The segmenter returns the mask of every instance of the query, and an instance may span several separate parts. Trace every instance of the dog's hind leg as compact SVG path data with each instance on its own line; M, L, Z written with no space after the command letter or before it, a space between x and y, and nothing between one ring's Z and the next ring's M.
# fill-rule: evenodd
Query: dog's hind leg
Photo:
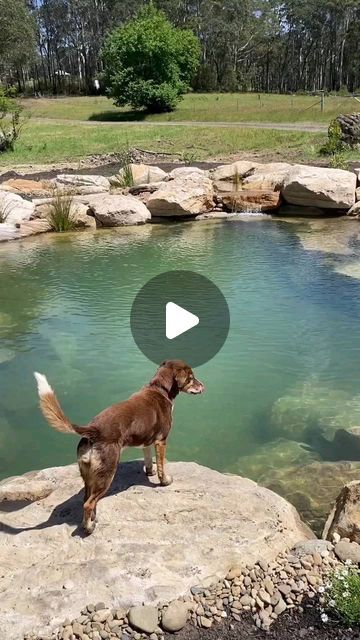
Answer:
M83 525L86 532L90 534L94 531L96 524L96 509L98 501L106 494L111 484L115 474L119 460L120 452L120 448L118 444L97 444L92 447L89 470L87 475L86 490L87 498L84 504Z
M152 476L156 474L153 463L152 451L152 447L150 446L145 447L144 445L143 452L144 454L145 472L147 476Z

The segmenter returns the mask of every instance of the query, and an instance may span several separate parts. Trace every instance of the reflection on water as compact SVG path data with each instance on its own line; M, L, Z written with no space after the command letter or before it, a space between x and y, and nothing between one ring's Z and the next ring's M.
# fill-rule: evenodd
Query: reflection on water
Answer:
M291 220L292 224L259 216L239 216L227 221L178 224L42 237L0 247L0 476L14 475L30 469L73 462L76 441L51 431L39 414L32 371L37 369L47 374L71 419L83 425L104 407L127 396L150 379L154 368L133 345L129 324L130 307L138 290L152 277L166 270L183 268L197 271L214 280L227 298L231 314L231 327L228 341L217 356L199 369L199 376L206 382L207 392L200 398L178 398L169 450L170 459L194 460L220 470L242 473L270 486L293 500L311 522L318 527L329 504L341 484L360 470L355 439L360 437L352 429L360 424L359 354L360 266L358 221L343 220ZM125 457L138 456L137 451L125 453ZM334 480L329 490L331 473Z

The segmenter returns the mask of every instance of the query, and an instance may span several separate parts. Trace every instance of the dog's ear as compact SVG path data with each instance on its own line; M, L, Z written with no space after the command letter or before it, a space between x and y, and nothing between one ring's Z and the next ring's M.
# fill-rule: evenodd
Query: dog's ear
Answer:
M175 378L177 384L179 389L182 389L186 384L189 380L189 377L187 373L184 369L182 369L176 373Z
M150 383L152 385L156 385L161 386L168 391L170 391L172 387L173 383L173 373L171 369L166 366L166 361L160 365L160 367L153 378Z

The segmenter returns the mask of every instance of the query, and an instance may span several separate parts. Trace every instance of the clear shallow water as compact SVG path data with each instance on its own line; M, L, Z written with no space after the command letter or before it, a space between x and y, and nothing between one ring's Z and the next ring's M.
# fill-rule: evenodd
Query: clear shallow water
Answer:
M340 399L332 413L341 413L341 403L360 394L359 358L360 354L360 281L353 275L360 260L357 222L326 221L327 226L307 221L290 224L259 217L253 219L142 227L106 232L48 236L0 247L0 478L34 469L74 462L77 438L53 432L45 423L38 410L33 371L45 372L72 421L83 424L106 406L128 396L150 379L155 367L135 348L129 326L130 307L138 290L150 278L166 270L184 268L197 271L212 279L225 293L231 312L231 332L219 355L196 371L208 389L202 397L181 397L176 401L175 418L168 454L170 459L193 460L223 471L249 471L249 460L264 452L264 444L277 442L279 430L272 417L273 407L280 397L304 395L317 388L324 404L335 396ZM285 438L302 441L302 434L297 430ZM139 455L137 449L125 453L125 460ZM274 452L273 467L282 464ZM315 455L327 459L320 446ZM304 248L311 237L312 247ZM257 476L256 465L250 475Z

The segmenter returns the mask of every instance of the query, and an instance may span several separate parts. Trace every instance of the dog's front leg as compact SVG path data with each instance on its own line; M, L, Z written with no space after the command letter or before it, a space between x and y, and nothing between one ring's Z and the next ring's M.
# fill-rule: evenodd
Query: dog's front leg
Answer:
M170 475L166 475L164 467L165 463L166 447L166 441L165 441L155 443L156 460L158 477L162 486L167 486L171 484L173 480Z
M151 476L155 475L155 472L153 464L152 452L152 448L153 447L149 446L148 447L144 446L143 449L144 456L145 472L147 476Z

